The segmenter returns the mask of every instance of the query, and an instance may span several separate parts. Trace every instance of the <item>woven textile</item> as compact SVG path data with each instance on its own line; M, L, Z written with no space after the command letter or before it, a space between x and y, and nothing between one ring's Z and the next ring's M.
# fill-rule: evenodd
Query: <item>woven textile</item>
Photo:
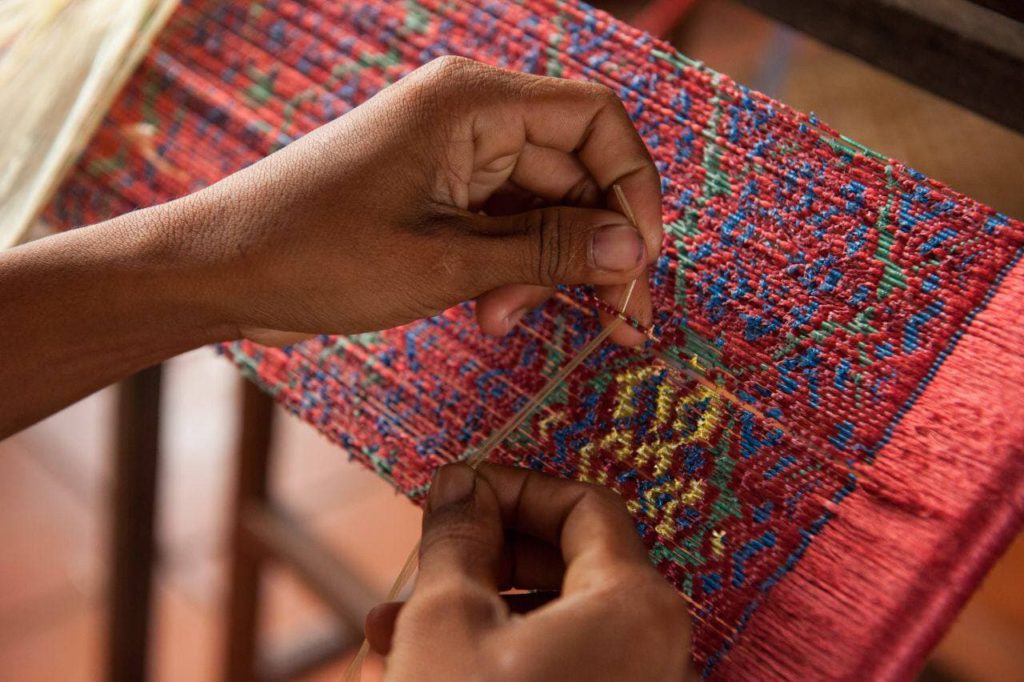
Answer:
M601 81L619 92L663 176L664 254L651 274L657 339L638 351L602 345L494 453L491 459L612 486L626 498L654 563L690 599L695 620L694 657L706 676L726 678L901 678L910 675L1021 520L1024 480L1019 455L1024 436L1022 324L1017 318L1024 275L1015 265L1024 248L1024 226L852 142L816 120L730 81L599 12L571 2L298 2L218 3L195 0L184 5L119 101L50 213L64 224L79 224L179 196L252 162L350 108L435 55L457 54L527 72ZM507 422L598 330L589 293L573 289L526 317L523 327L501 341L480 336L468 305L408 327L351 338L322 337L281 351L238 342L222 348L249 377L415 501L421 499L436 466L464 456Z

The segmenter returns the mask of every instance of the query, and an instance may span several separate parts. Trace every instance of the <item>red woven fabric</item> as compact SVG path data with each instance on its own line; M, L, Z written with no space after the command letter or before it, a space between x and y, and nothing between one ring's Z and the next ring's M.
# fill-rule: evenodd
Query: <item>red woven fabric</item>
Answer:
M603 81L620 94L662 173L666 232L662 257L651 276L657 339L639 352L601 346L494 454L494 459L615 487L627 500L654 562L694 605L694 657L706 676L728 678L897 679L909 676L1022 519L1021 380L1024 374L1019 307L1024 226L848 140L815 120L730 81L601 13L570 2L305 3L282 0L250 4L187 2L128 87L53 208L52 217L72 225L179 196L251 162L350 108L431 57L453 52L522 71ZM324 337L282 351L232 343L224 351L275 397L415 500L421 499L434 467L467 454L505 424L597 331L590 296L573 290L524 319L528 329L499 341L479 337L466 306L409 327L351 339Z

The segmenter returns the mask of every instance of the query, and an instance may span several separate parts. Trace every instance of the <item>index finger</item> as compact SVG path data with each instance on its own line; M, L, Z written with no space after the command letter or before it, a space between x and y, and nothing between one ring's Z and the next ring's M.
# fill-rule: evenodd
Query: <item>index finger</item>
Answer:
M474 124L478 144L485 144L488 137L498 140L509 135L509 107L524 129L526 141L537 146L575 154L604 193L615 184L620 184L636 216L637 227L646 241L650 263L656 261L662 241L660 177L644 143L630 119L621 100L609 87L589 82L515 74L513 78L520 79L522 96L498 102L479 113Z
M478 468L478 475L489 483L495 493L504 526L537 538L560 548L566 567L566 576L584 574L592 577L624 568L651 570L646 551L621 498L611 490L594 485L559 479L533 471L484 463ZM565 592L572 592L576 586L568 583L562 587Z

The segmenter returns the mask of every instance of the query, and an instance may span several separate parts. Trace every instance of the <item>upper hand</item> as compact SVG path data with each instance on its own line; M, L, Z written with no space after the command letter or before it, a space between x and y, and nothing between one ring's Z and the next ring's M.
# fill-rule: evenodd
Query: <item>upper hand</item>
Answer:
M432 485L424 518L419 577L409 603L385 603L367 617L367 636L374 650L387 656L387 680L474 680L530 682L536 680L641 680L678 682L696 678L689 663L690 627L685 602L652 567L621 499L614 492L592 485L564 481L533 472L485 464L476 472L462 463L441 468ZM560 596L523 615L514 615L498 591L512 587L560 591ZM535 599L536 595L523 595L519 601Z
M267 158L187 199L186 206L197 207L207 223L187 236L190 248L209 264L224 315L235 328L260 341L288 339L264 331L269 329L304 333L350 333L387 328L437 313L461 301L476 299L480 328L491 334L505 334L525 310L542 302L557 284L593 283L606 301L618 306L627 283L640 277L627 313L645 324L652 318L645 268L656 259L661 242L660 197L657 171L617 96L596 84L513 73L459 58L441 58L388 87L362 105ZM619 183L637 219L637 233L610 197L609 187ZM635 344L644 338L625 324L612 337L620 343Z

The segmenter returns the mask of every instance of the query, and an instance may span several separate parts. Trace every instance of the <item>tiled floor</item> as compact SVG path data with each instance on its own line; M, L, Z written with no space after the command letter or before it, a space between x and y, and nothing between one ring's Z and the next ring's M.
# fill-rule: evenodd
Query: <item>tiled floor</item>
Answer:
M31 682L98 680L101 671L108 459L113 392L109 388L0 444L0 680ZM803 109L815 109L822 118L867 145L897 157L1015 216L1024 215L1024 139L773 25L731 3L707 1L676 38L686 53ZM170 362L166 381L164 454L160 500L161 557L154 642L154 670L156 680L216 680L220 664L225 525L239 377L228 363L204 348ZM419 512L300 422L283 416L275 439L277 492L333 550L343 553L383 592L418 536ZM1024 570L1024 545L1018 543L939 651L948 668L964 680L1005 680L1021 673L1008 652L1024 650L1024 602L1013 598ZM266 636L277 643L323 626L328 614L286 574L268 580ZM340 680L340 663L308 679ZM370 667L366 680L379 676L379 665Z
M0 586L0 680L98 680L102 655L105 503L108 479L107 446L111 433L112 389L95 395L0 444ZM161 568L158 579L154 669L157 680L213 680L220 665L225 529L235 423L235 399L240 379L230 364L206 348L168 362L165 386L165 430L159 510ZM352 463L313 430L281 413L275 438L275 485L278 495L332 549L352 559L353 565L383 592L418 537L419 511L374 476ZM267 581L267 615L264 635L273 646L330 624L329 613L290 576L278 570Z

